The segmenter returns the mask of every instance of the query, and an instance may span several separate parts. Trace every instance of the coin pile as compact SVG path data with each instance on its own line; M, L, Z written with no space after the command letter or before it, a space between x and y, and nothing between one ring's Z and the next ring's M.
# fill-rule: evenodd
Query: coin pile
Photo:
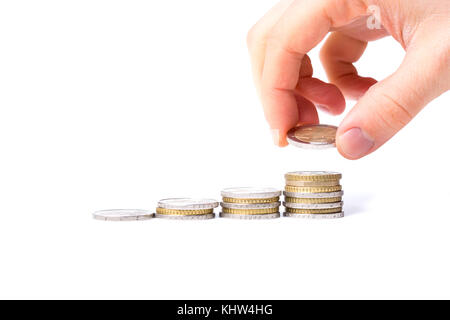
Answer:
M156 217L161 218L171 219L188 220L202 220L215 218L214 209L219 205L217 201L212 199L202 199L180 198L173 198L169 199L164 199L159 201L156 210Z
M340 184L341 174L335 172L313 171L301 171L297 172L290 172L285 175L286 182L285 193L285 201L283 204L286 209L284 217L292 217L318 219L327 219L340 218L344 216L342 198L343 194L342 187Z
M223 198L223 202L221 203L222 211L219 216L225 218L248 219L272 219L280 217L279 208L281 203L280 203L279 199L281 195L281 191L271 188L257 188L243 187L241 188L229 188L222 190L221 194Z

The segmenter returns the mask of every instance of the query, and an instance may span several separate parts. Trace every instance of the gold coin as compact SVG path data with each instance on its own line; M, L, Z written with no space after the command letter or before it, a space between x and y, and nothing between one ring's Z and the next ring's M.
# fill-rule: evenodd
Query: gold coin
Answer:
M286 174L285 175L286 180L307 181L322 181L335 180L339 180L342 178L342 174L336 172L318 171L298 171L296 172L290 172Z
M305 125L294 128L288 131L287 135L287 139L290 144L298 147L305 148L321 149L326 148L335 147L336 133L338 128L334 126L326 125L322 125Z
M157 214L166 215L202 215L209 214L213 213L213 209L208 209L188 210L183 210L167 209L158 207L157 209L156 207L156 212Z
M246 215L244 214L251 215L264 214L279 213L279 208L258 209L236 209L226 208L222 208L222 212L224 213L233 214L237 214Z
M340 202L342 201L342 197L327 198L301 198L285 197L285 202L295 203L312 204L332 203L336 202Z
M279 197L269 198L263 199L265 198L259 199L241 199L235 198L223 197L223 202L234 203L252 204L267 203L277 202L279 201Z
M327 214L338 213L342 211L342 207L338 208L322 209L302 209L286 208L286 212L288 213L297 214Z
M301 187L289 186L289 185L285 187L285 191L287 192L298 193L324 193L341 191L342 189L341 185L336 186L326 187Z
M334 180L314 181L308 181L290 180L286 180L286 185L290 186L301 187L321 187L336 186L340 184L339 180Z

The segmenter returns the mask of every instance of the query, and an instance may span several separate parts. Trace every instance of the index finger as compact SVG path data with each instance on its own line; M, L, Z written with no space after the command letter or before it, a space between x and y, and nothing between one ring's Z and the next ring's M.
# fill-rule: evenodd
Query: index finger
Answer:
M301 66L304 55L317 45L327 34L331 27L345 24L357 16L365 12L365 6L361 5L362 1L309 0L297 0L289 7L269 34L267 42L264 66L261 83L261 96L265 114L271 128L277 130L282 144L285 140L287 131L298 123L297 102L294 90L298 84Z

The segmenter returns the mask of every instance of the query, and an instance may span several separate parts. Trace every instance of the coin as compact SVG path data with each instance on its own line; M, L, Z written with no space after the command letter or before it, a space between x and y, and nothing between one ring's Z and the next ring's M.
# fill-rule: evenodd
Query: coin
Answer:
M133 221L146 220L154 218L154 214L150 211L146 210L132 209L113 209L109 210L104 210L98 211L93 213L93 218L98 220L109 221Z
M238 188L229 188L222 190L221 195L226 198L248 199L252 199L271 198L278 197L281 195L281 191L273 188L265 188L243 187Z
M285 197L285 201L288 203L310 204L314 204L331 203L340 202L342 201L342 197L328 198L299 198Z
M278 207L274 208L262 209L236 209L226 208L222 208L222 212L224 213L233 214L239 214L243 215L247 214L249 215L266 214L278 213L279 209Z
M304 187L286 186L285 189L287 192L302 193L320 193L335 192L340 191L343 189L342 188L339 184L338 186L324 187Z
M229 218L245 220L254 220L269 219L273 219L280 218L280 214L279 212L270 214L259 214L255 215L247 214L241 215L243 214L232 214L221 212L220 215L221 218Z
M342 211L342 208L340 207L336 208L324 209L296 209L287 207L286 209L286 213L297 214L326 214L337 213Z
M328 125L304 125L292 129L288 131L287 137L288 143L297 147L306 148L321 149L334 147L336 146L335 142L336 138L337 127Z
M251 204L257 204L270 203L277 202L279 201L279 197L270 198L252 199L245 199L233 198L223 197L223 202L226 203L232 203Z
M215 218L215 214L214 213L198 215L174 215L158 214L157 212L156 217L159 218L174 220L204 220L213 219Z
M310 198L314 199L325 198L331 198L342 197L344 193L343 191L334 192L322 193L299 193L289 192L285 191L284 194L286 197L295 198L305 198L309 199Z
M327 187L336 186L340 184L339 180L334 180L314 181L306 181L290 180L286 180L286 185L290 186L301 187Z
M207 209L189 210L185 210L167 209L158 207L157 209L156 207L156 213L159 215L202 215L209 214L213 213L213 209Z
M293 172L288 172L285 176L286 181L287 180L306 181L320 181L339 180L342 178L342 174L337 172L319 171L297 171Z
M221 205L223 208L238 209L264 209L277 208L282 204L278 201L276 202L270 203L250 204L234 203L230 203L222 202Z
M335 219L344 217L344 212L338 212L340 213L328 214L298 214L284 213L283 216L286 217L296 218L311 219Z
M300 203L295 203L283 202L283 205L288 208L299 209L325 209L338 208L342 208L343 204L343 202L325 203L316 204Z
M213 199L202 199L180 198L170 198L168 199L163 199L158 202L158 207L168 209L183 210L188 209L186 210L207 209L212 209L218 207L218 202Z

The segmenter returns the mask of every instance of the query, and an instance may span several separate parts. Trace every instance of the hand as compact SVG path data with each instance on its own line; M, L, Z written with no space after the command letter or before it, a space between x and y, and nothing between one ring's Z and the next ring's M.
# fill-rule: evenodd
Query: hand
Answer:
M262 102L266 118L273 132L275 143L280 146L286 146L286 132L300 123L318 123L317 107L333 114L341 114L345 108L345 97L358 100L356 105L341 123L337 133L337 148L343 156L350 159L358 159L378 149L413 118L424 106L450 88L450 0L282 0L251 29L248 35L248 43L256 86ZM353 64L362 56L368 41L376 40L388 35L394 37L406 51L404 60L396 72L380 83L373 79L359 76ZM331 31L321 51L321 60L326 70L330 83L326 83L312 77L313 71L310 60L306 54L320 42ZM379 11L379 29L370 10Z

